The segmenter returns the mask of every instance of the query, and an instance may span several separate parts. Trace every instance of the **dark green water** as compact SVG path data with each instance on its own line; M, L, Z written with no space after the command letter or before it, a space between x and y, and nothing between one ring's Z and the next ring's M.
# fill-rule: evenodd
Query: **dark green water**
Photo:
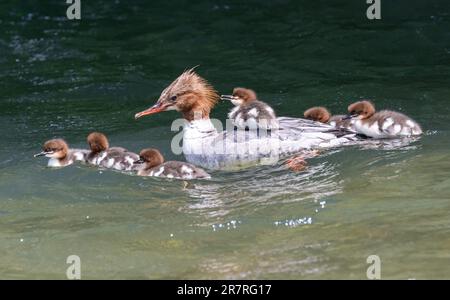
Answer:
M66 278L66 257L74 253L82 259L82 278L285 278L293 279L366 278L367 256L378 255L381 259L383 279L432 278L450 278L450 105L450 4L446 1L382 1L382 21L370 21L365 18L366 1L211 1L196 5L189 1L82 1L82 21L68 21L65 16L66 5L64 0L46 1L2 1L0 5L0 236L0 278ZM112 144L136 150L150 146L158 148L170 159L182 159L170 153L170 123L179 115L169 112L135 121L134 114L152 104L164 87L185 69L199 64L198 72L212 83L220 93L229 93L234 86L250 86L281 115L300 116L305 109L314 105L326 105L333 112L344 112L351 100L371 98L379 108L389 108L407 113L421 123L426 133L420 140L404 147L366 149L350 147L328 152L310 161L308 170L300 174L264 167L238 172L214 172L212 181L194 182L184 190L181 182L138 177L81 166L52 170L45 168L46 161L32 158L46 139L63 136L73 147L85 147L85 137L92 130L106 132ZM230 106L218 104L212 116L224 120ZM311 218L310 225L298 220Z

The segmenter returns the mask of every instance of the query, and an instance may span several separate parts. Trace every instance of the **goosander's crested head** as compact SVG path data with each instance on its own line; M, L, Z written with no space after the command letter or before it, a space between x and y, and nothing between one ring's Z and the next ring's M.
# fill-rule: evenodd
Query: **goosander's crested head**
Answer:
M42 152L39 153L34 155L34 157L43 156L49 157L50 158L63 159L67 156L69 149L68 144L62 139L53 139L44 143L44 144L42 148Z
M331 115L327 109L323 107L314 107L309 109L304 112L304 116L305 118L323 123L328 123L331 117Z
M364 119L365 119L369 118L374 115L376 111L375 108L374 104L367 100L363 100L352 104L348 107L349 116L353 118Z
M254 90L238 87L233 89L233 94L231 95L222 95L221 98L223 100L230 100L234 105L239 106L245 103L248 103L257 100L257 96Z
M199 114L203 118L208 118L210 111L218 101L219 97L217 93L211 85L203 78L198 75L193 68L184 72L165 89L162 92L156 104L148 109L138 113L135 115L135 119L148 115L170 110L175 110L180 111L186 120L191 121Z
M103 133L97 132L93 132L88 135L87 140L87 141L92 152L96 153L107 150L109 147L109 143L107 138Z
M147 168L151 168L155 167L164 163L164 158L160 152L156 149L150 148L141 150L139 155L140 159L134 162L134 164L141 164L145 163Z

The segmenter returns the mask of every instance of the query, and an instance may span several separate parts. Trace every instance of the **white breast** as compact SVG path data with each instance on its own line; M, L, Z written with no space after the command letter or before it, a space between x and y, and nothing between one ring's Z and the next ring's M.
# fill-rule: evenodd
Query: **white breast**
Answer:
M48 167L61 167L61 165L59 160L54 158L50 158L52 159L49 159L48 163Z

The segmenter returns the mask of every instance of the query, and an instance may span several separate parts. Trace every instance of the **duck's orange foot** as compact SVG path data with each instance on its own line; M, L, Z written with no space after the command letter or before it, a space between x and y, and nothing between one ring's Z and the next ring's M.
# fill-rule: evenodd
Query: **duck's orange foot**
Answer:
M299 172L304 170L306 167L307 163L304 156L303 155L299 155L288 159L287 161L286 159L285 165L291 170L295 172Z

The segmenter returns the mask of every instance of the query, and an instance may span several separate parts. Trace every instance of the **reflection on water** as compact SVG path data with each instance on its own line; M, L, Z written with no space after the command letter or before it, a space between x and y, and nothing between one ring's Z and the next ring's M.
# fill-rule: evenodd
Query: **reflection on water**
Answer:
M315 201L340 192L341 188L335 179L337 173L332 165L325 162L309 166L304 172L294 173L279 167L274 169L267 167L261 167L225 175L217 174L211 183L196 183L193 188L188 188L186 191L190 197L197 200L193 203L187 203L184 212L188 213L201 214L214 219L218 217L225 217L229 214L244 211L254 213L260 210L264 210L292 202Z

